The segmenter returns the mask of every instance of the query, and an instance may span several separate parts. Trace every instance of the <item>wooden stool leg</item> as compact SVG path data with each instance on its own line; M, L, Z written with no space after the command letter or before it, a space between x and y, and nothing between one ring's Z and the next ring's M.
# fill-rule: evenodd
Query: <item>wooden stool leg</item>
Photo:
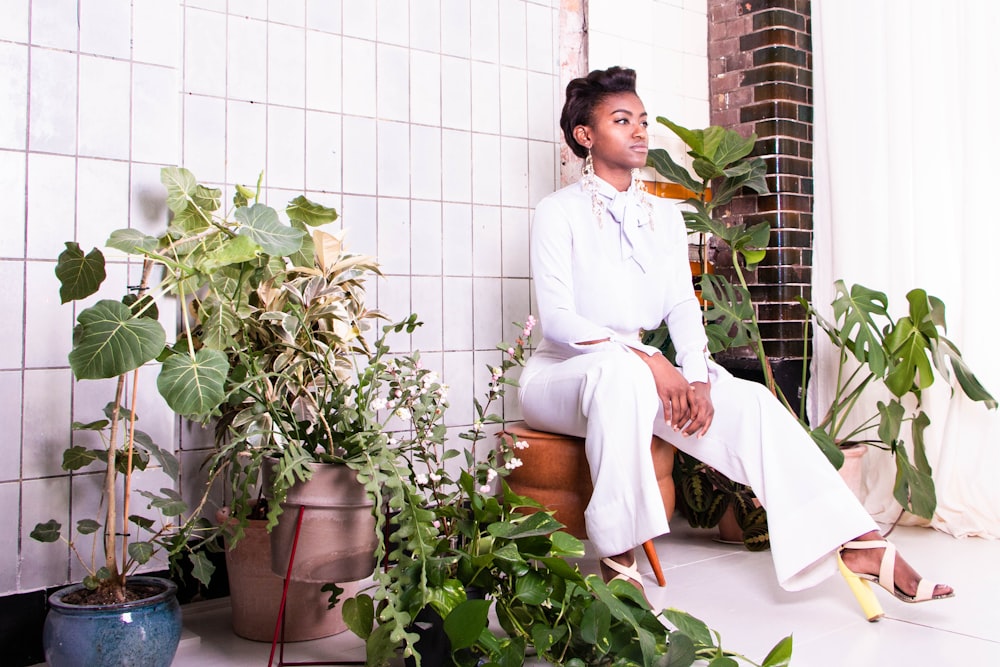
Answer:
M642 546L648 560L653 570L657 582L660 587L665 587L666 581L660 565L659 559L652 540L647 540Z

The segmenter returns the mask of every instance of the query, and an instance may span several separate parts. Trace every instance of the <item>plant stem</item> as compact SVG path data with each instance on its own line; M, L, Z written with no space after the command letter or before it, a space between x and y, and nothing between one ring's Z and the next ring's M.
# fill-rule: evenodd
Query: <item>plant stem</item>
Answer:
M770 361L763 348L763 342L760 337L759 323L756 314L756 310L751 307L751 318L754 333L753 348L761 365L765 378L765 383L767 387L775 397L779 398L786 408L795 416L796 412L792 407L782 391L778 387L774 378ZM734 252L732 263L742 288L749 294L749 287L742 269L739 264L739 254Z
M116 583L113 589L116 598L120 601L124 600L124 578L118 571L116 556L116 549L115 528L117 524L116 485L117 470L115 464L117 453L117 440L122 397L126 380L124 375L118 376L114 405L112 410L110 435L107 453L108 459L105 471L104 494L107 501L107 508L104 532L105 542L105 566Z
M139 368L133 371L133 383L127 435L127 454L126 473L124 479L123 506L122 511L122 552L121 559L122 563L128 563L128 555L127 550L129 538L128 522L133 464L136 412L136 405L138 389L138 378ZM126 574L127 568L123 568L121 575L121 584L124 588L126 582Z

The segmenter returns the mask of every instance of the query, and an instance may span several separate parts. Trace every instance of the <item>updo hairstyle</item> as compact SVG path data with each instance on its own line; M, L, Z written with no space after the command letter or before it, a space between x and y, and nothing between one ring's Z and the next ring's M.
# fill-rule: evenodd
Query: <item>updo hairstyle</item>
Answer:
M635 94L636 72L632 69L614 66L604 70L593 70L585 77L573 79L566 87L566 98L560 118L560 123L566 142L575 155L584 159L588 152L586 148L577 142L573 135L573 130L577 125L590 125L594 107L609 95L628 92Z

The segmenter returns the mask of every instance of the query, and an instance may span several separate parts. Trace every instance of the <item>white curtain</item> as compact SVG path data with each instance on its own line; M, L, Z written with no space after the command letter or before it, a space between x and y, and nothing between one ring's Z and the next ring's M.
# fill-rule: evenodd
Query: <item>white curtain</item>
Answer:
M842 279L886 292L894 317L906 313L905 293L916 286L942 299L947 307L948 337L957 344L973 371L993 394L1000 397L1000 302L997 285L1000 280L1000 192L994 172L1000 159L1000 1L984 0L813 0L815 115L815 218L813 302L827 306L833 298L833 280ZM940 379L925 395L924 406L932 422L926 434L929 459L937 488L938 508L931 526L954 535L1000 537L1000 414L962 397L952 400ZM870 447L866 462L866 506L879 522L891 522L900 511L891 494L895 468L890 456ZM826 406L832 383L830 350L818 338L810 407Z

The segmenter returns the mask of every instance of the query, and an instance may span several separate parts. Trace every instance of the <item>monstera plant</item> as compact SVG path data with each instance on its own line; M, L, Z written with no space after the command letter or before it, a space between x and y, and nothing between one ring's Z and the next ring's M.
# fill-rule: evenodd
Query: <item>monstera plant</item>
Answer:
M888 298L884 293L859 285L848 286L839 279L835 284L836 294L832 305L833 319L827 319L810 303L800 299L810 318L828 338L835 348L837 369L832 397L824 412L808 429L812 437L835 466L839 468L844 458L842 447L854 444L874 446L893 453L896 467L893 495L904 509L924 518L931 518L936 507L936 495L923 437L930 420L921 406L922 393L940 377L951 386L954 397L956 387L967 397L994 410L997 405L995 398L986 390L966 363L956 345L946 337L945 304L920 288L907 292L908 311L896 319L890 316ZM878 390L885 400L877 400L875 409L859 415L865 393ZM909 448L904 427L909 423ZM804 413L799 417L806 424Z
M749 347L759 361L766 385L794 413L833 465L839 469L845 459L841 448L857 443L878 447L893 454L897 470L893 495L905 510L930 519L937 504L922 434L931 421L920 405L921 394L938 376L973 400L995 409L996 401L973 374L955 344L946 337L945 303L920 288L907 293L908 313L893 319L886 294L860 285L849 287L838 279L830 320L811 303L800 298L807 323L818 327L831 341L837 353L837 370L832 399L812 425L806 415L807 358L804 363L798 404L794 408L775 380L764 347L746 274L764 259L770 236L769 222L729 224L717 211L745 188L759 195L768 194L764 159L752 155L756 139L719 126L690 130L659 116L658 121L669 128L687 144L694 174L675 162L664 149L650 150L648 161L662 176L694 192L683 214L689 232L713 236L724 249L715 258L729 258L716 274L703 270L700 281L710 352L715 353L732 348ZM867 392L878 392L890 397L869 414L859 415L857 410L872 403L861 400ZM713 507L711 494L693 494L697 513ZM663 327L652 334L653 343L669 348L668 337ZM909 422L909 442L903 427ZM807 326L805 350L809 350Z

